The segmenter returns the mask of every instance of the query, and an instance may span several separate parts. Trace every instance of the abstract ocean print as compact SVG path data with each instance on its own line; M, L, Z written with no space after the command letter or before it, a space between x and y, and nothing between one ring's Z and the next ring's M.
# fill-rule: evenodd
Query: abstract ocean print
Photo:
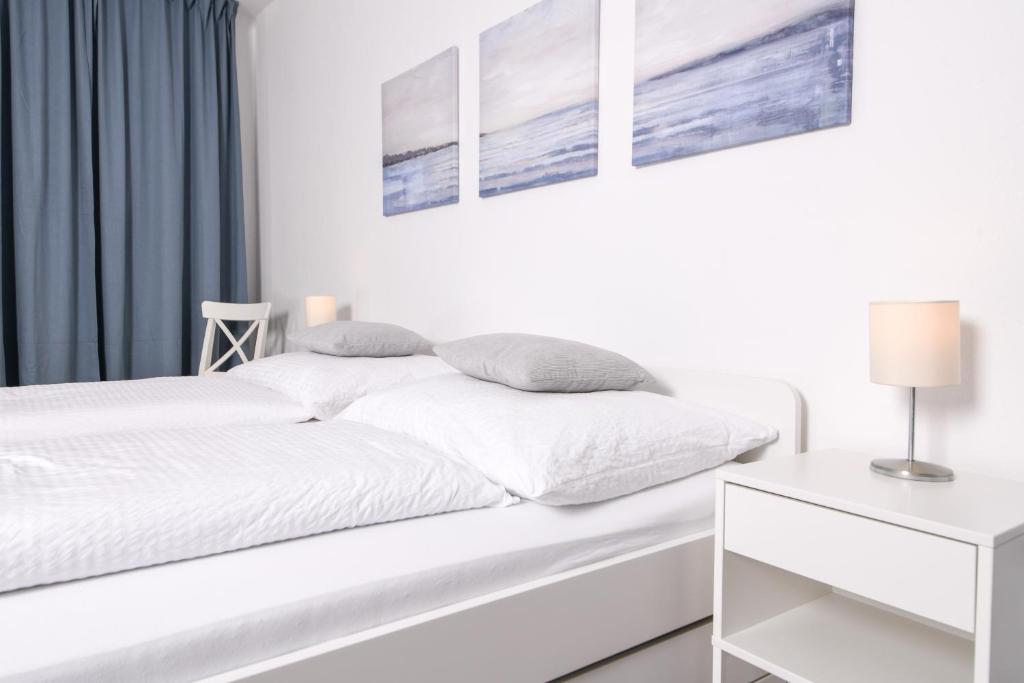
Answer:
M383 179L383 209L386 216L459 202L458 94L458 50L453 47L382 85Z
M853 0L636 0L636 68L634 94L633 164L638 166L850 123L851 119Z
M598 139L598 70L599 0L545 0L480 34L480 196L486 197L578 178L596 175Z

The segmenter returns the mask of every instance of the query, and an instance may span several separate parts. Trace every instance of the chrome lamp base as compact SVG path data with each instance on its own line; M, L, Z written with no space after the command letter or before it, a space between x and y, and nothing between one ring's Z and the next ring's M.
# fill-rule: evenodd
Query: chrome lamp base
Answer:
M933 482L948 482L954 480L954 472L949 468L935 464L902 458L894 458L890 459L876 459L871 462L870 469L874 472L888 476L907 480Z
M909 408L908 443L907 457L902 459L889 458L873 460L870 465L871 472L906 480L928 482L948 482L954 480L954 472L949 468L939 465L915 460L915 423L916 401L916 387L910 387L909 398Z

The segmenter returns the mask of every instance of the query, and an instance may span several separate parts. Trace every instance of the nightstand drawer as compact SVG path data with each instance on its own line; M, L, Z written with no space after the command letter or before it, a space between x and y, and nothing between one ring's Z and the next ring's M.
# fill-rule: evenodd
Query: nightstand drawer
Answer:
M785 570L968 632L974 632L976 546L728 483L725 487L724 545L725 549Z

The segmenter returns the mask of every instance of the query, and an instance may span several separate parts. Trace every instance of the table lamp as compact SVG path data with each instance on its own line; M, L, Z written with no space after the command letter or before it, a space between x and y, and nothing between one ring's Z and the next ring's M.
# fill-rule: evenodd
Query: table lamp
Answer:
M305 297L305 309L306 323L307 327L311 327L337 320L337 310L335 297L330 295L315 295Z
M954 477L953 470L943 466L916 460L914 451L916 389L960 384L960 326L958 301L930 301L926 302L875 302L869 304L870 378L873 383L909 387L909 415L908 450L906 459L877 459L871 462L871 470L880 474L911 480L936 482L951 481Z

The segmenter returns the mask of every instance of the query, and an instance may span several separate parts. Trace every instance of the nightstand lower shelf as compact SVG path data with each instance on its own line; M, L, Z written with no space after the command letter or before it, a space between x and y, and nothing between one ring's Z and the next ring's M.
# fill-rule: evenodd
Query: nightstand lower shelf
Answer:
M830 593L735 633L727 635L715 642L722 650L749 662L792 683L885 683L966 683L973 680L973 641L834 593Z

